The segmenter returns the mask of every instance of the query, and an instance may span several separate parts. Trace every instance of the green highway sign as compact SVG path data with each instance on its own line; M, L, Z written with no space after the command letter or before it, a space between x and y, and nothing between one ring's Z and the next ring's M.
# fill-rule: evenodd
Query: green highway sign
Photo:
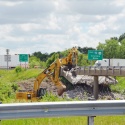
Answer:
M88 50L88 60L102 60L103 58L103 50Z
M19 61L22 62L28 62L28 54L19 54Z

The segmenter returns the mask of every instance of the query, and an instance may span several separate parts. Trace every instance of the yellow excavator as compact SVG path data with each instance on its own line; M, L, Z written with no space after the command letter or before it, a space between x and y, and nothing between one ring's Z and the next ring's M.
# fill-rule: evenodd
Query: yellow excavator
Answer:
M16 99L19 100L23 100L23 99L27 101L29 100L34 101L38 100L40 98L44 95L45 91L45 88L40 88L40 86L45 77L48 77L56 87L57 89L58 95L61 96L66 89L66 86L61 82L59 76L60 78L60 70L61 66L65 66L70 70L71 68L76 66L77 64L78 52L76 47L74 47L69 51L69 55L68 53L67 57L59 59L59 58L55 60L52 64L41 73L39 74L35 80L33 90L31 91L17 92L16 95Z

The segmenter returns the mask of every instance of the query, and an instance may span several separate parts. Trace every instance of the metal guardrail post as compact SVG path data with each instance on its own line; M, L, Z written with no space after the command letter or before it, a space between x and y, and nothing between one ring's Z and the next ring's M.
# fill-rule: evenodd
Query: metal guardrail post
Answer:
M95 116L88 116L87 119L87 125L94 125L94 117L97 117ZM93 101L95 101L95 98L88 98L88 100Z
M94 116L88 116L88 124L86 125L94 125Z

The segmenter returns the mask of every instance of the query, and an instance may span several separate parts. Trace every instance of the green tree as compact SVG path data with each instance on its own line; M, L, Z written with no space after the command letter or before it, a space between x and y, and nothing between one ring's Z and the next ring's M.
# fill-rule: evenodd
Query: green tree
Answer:
M29 62L30 68L34 68L34 66L41 66L41 62L40 59L34 56L31 56L29 60Z
M55 53L49 58L48 59L46 62L46 65L47 67L53 63L58 57L59 59L59 54L57 53Z
M120 36L118 40L120 43L124 38L125 40L125 33L124 33L121 35Z
M78 47L78 51L84 54L88 54L88 50L96 50L94 48L90 47L82 47L84 48Z
M42 61L41 62L40 66L41 64L41 68L46 68L46 62Z
M105 48L105 44L104 43L100 43L100 41L98 47L97 45L97 50L104 50Z
M78 57L78 66L85 66L89 65L88 61L88 57L87 54L81 54L83 53L80 54L79 52Z
M48 53L41 53L39 50L38 52L34 52L32 55L38 58L42 61L46 61L48 59L49 55Z
M119 46L119 57L125 59L125 40L124 38L121 42L121 44Z
M112 39L108 39L110 40L106 40L106 44L104 54L106 55L103 55L107 58L118 58L119 53L118 55L118 49L119 45L118 40Z
M97 47L98 50L103 50L103 57L106 58L119 58L119 43L117 39L112 38L108 40L105 40L105 43L99 43L99 45Z

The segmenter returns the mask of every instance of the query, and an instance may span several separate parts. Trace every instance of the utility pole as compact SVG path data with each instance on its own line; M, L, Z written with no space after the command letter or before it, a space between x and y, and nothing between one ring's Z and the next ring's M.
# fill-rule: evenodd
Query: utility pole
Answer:
M7 57L7 71L8 69L8 61L9 49L6 49Z

